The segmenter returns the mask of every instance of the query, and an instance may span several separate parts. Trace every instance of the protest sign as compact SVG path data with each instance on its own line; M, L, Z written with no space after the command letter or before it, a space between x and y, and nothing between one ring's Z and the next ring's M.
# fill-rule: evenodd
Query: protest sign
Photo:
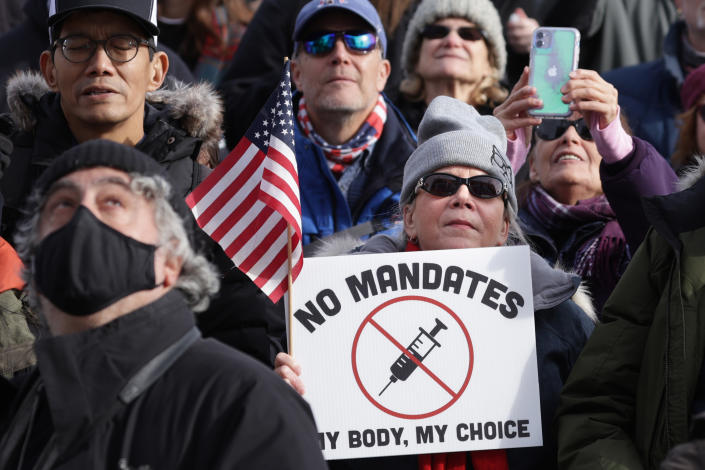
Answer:
M308 259L294 289L292 330L295 356L303 368L302 377L318 428L321 447L327 459L332 459L535 446L542 445L529 249L524 246L346 256Z

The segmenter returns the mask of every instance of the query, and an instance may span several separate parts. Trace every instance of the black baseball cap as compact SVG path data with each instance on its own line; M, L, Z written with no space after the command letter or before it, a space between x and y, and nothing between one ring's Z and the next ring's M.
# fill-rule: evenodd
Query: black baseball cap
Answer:
M78 10L91 9L112 10L116 12L122 13L132 18L151 36L159 36L159 29L157 25L157 0L49 0L48 4L49 14L48 25L50 30L59 23ZM50 38L53 40L57 38Z

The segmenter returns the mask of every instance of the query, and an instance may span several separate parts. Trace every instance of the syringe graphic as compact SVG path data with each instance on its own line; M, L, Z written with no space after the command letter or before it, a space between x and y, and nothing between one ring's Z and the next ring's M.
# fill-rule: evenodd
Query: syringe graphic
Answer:
M429 334L421 327L419 327L420 332L417 336L406 349L421 363L436 346L441 347L440 343L434 338L441 329L448 329L437 317L436 324ZM398 380L405 381L418 366L414 361L409 358L406 354L402 353L390 368L391 374L389 383L380 391L379 396L394 382Z

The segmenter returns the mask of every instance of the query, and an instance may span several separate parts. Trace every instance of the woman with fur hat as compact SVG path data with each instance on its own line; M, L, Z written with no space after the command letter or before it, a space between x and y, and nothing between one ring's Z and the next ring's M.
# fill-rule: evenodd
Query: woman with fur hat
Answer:
M481 114L490 114L493 107L502 102L508 94L500 84L506 65L506 50L499 14L490 0L423 0L416 10L408 26L404 42L401 61L404 77L400 85L401 94L398 105L409 121L412 128L416 129L427 106L436 96L450 96L476 107Z
M397 238L378 234L357 250L361 253L386 253L411 251L490 247L524 243L517 221L517 201L514 192L514 176L506 154L506 136L500 122L492 116L482 116L470 105L449 97L439 96L431 102L419 127L419 145L405 165L401 195L403 234ZM550 267L541 257L531 253L531 281L534 294L535 328L543 437L543 447L416 455L328 462L331 469L462 470L553 469L556 465L556 450L552 421L560 390L572 366L593 328L593 321L575 301L580 301L580 277ZM276 372L302 394L301 367L289 356L281 352L276 361ZM581 305L591 311L589 301L582 296Z

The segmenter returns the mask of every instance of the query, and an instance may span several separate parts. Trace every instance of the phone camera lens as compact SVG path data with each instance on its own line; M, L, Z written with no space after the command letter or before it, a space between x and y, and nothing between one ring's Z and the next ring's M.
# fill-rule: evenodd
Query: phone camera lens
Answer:
M536 35L537 37L538 38L543 38L544 34L544 33L540 31L539 32L538 31Z
M539 48L543 47L544 43L542 40L537 40L536 42L536 46Z

